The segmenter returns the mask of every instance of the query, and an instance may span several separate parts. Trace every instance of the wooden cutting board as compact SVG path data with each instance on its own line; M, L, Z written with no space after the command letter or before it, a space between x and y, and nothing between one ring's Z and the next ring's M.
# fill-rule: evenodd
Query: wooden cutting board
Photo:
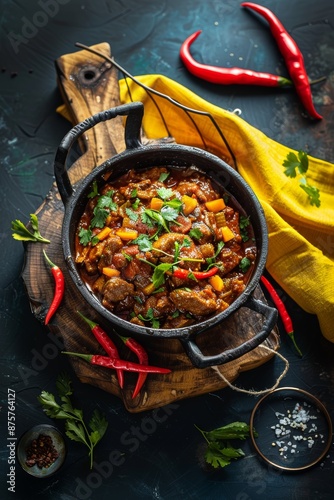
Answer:
M133 401L132 392L136 379L136 374L126 374L124 390L120 390L115 372L99 367L92 367L80 359L69 358L79 379L84 383L88 383L120 397L129 412L138 412L159 407L178 400L218 390L235 380L240 372L256 368L271 358L273 353L259 347L237 359L218 367L218 371L212 368L198 369L193 366L177 339L150 338L140 341L148 351L150 364L171 368L172 373L167 375L149 375L140 394ZM53 296L54 284L50 270L45 262L42 251L44 247L50 259L64 271L66 285L64 299L57 313L53 318L48 328L63 339L66 351L104 354L88 327L77 314L78 309L95 322L102 324L112 337L111 328L86 304L69 277L62 250L61 234L64 209L55 183L37 211L41 233L52 242L48 245L30 243L26 247L26 258L23 276L34 315L43 323ZM114 67L100 57L84 50L61 56L56 62L58 82L66 107L66 111L74 125L95 113L120 104L118 76ZM72 184L79 183L94 167L125 148L123 136L124 130L121 117L100 124L85 134L81 147L84 152L72 165L69 172ZM199 336L197 342L205 355L216 354L228 348L234 347L254 336L263 327L263 317L246 308L242 308L217 327ZM279 338L276 328L266 341L266 346L275 351L279 346ZM133 355L114 335L113 339L118 346L121 357L135 361ZM110 47L106 42L93 47L110 57ZM256 290L256 297L265 300L260 288Z

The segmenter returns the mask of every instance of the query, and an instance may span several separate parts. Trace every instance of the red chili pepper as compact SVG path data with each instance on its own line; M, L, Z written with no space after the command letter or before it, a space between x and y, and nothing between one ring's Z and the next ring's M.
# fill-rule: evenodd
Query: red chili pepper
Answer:
M59 306L62 300L64 293L64 287L65 283L64 280L64 276L60 268L53 263L49 258L44 250L43 251L44 255L47 262L51 267L51 271L53 275L55 283L55 287L54 296L51 304L45 319L45 325L47 325L52 317L55 313Z
M213 266L215 267L213 267L207 271L202 272L200 271L193 271L181 268L177 268L173 269L173 271L172 275L178 278L182 279L191 278L193 277L200 280L201 279L205 279L210 277L214 275L219 271L218 267Z
M315 110L312 99L312 95L309 81L304 62L303 56L296 42L286 30L278 18L267 8L260 5L249 2L243 2L240 6L250 8L262 16L268 23L273 36L277 43L280 51L284 58L288 70L297 92L302 103L311 118L322 119L322 116Z
M120 357L116 346L105 331L96 323L87 318L83 314L78 311L78 313L82 318L90 327L92 332L97 340L109 356L116 359L120 359ZM124 384L124 374L122 370L117 370L117 376L120 387L123 388Z
M122 340L127 347L133 352L137 355L140 365L148 365L148 356L145 350L137 341L132 338L119 335ZM148 374L143 372L138 374L137 382L134 390L132 396L133 400L139 393L145 382Z
M275 289L269 281L263 276L261 276L261 281L269 293L279 313L284 327L286 332L291 339L293 343L295 348L300 356L302 356L302 353L297 345L295 339L293 326L291 318L288 313L286 309L284 304L277 293Z
M212 83L225 85L236 84L256 85L272 87L280 87L291 86L292 82L288 79L281 76L263 72L258 72L246 69L236 67L228 68L214 66L198 63L192 56L190 52L190 46L203 31L199 30L188 37L183 43L180 50L180 58L190 73L202 79Z
M126 371L139 373L141 372L148 373L167 374L171 372L171 370L166 368L157 367L148 365L142 365L124 360L112 358L107 356L99 355L85 354L70 352L61 352L64 354L79 357L90 363L90 364L112 369L121 369Z

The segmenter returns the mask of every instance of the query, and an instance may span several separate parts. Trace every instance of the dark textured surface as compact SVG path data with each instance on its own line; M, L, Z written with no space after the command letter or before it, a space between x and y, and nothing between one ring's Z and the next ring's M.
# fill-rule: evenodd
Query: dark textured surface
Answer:
M285 66L265 24L239 6L236 0L101 1L83 0L18 1L1 0L0 47L1 220L1 294L0 298L1 342L1 498L54 498L66 500L74 498L185 499L222 499L226 500L273 499L332 499L334 449L322 463L309 471L292 475L274 471L262 464L247 442L243 446L248 457L220 471L209 471L203 465L203 439L192 424L208 429L236 420L248 420L255 399L228 389L185 401L166 408L140 415L127 414L118 398L77 382L73 373L77 401L89 416L95 406L106 412L110 427L103 442L96 448L96 471L89 472L85 448L70 441L67 460L59 475L40 481L26 475L16 466L16 494L9 492L5 477L9 472L7 438L7 389L16 390L16 437L38 422L50 422L37 404L36 397L43 389L55 392L55 378L61 369L69 369L69 364L60 354L61 347L48 331L33 317L20 275L23 259L23 246L10 237L10 220L17 218L26 221L42 202L53 181L53 161L55 150L70 125L54 111L62 101L56 86L54 60L63 54L73 52L76 40L89 45L105 41L110 43L115 59L133 74L161 73L187 86L204 98L224 108L241 110L244 119L274 139L296 149L305 148L310 154L334 162L333 124L334 3L328 0L292 0L288 2L269 0L261 2L275 11L302 49L311 79L326 75L326 82L312 86L316 109L324 116L323 122L313 123L307 120L294 91L246 87L221 87L199 81L187 73L179 61L178 52L182 40L198 29L204 30L192 49L197 60L220 65L241 65L286 76ZM304 354L299 360L282 329L282 353L290 361L290 369L283 383L307 389L323 401L334 416L333 346L322 338L316 318L308 315L287 297L283 296L294 320L297 339ZM260 389L272 385L282 369L282 362L277 357L266 365L240 377L236 383L244 387ZM116 466L111 465L115 449L124 454Z

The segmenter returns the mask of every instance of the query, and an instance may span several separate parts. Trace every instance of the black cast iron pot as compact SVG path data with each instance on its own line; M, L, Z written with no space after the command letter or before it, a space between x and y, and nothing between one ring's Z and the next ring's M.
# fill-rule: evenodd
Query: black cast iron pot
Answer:
M143 105L139 101L110 109L92 116L70 130L62 141L57 151L55 161L55 175L58 189L65 207L65 213L63 225L62 242L65 259L72 279L80 292L89 304L106 320L119 330L138 338L143 337L178 338L194 366L201 368L225 363L235 359L254 349L267 338L276 322L277 311L252 296L264 270L267 256L268 243L266 222L263 211L254 193L238 173L218 157L198 148L172 144L143 146L140 140L140 132L143 114ZM175 329L155 329L133 324L118 317L104 307L83 282L75 263L75 235L76 229L87 202L87 195L92 189L93 180L100 187L104 184L103 173L111 172L108 182L124 174L130 169L147 169L154 166L186 167L191 165L195 166L232 195L239 203L250 217L256 239L257 255L253 273L243 293L223 312L191 326ZM91 173L74 188L71 184L65 165L68 154L74 142L85 132L99 123L113 118L119 115L127 116L125 128L126 150L93 169ZM196 335L214 328L242 306L247 307L264 316L265 320L261 331L240 345L212 356L205 356L196 343Z

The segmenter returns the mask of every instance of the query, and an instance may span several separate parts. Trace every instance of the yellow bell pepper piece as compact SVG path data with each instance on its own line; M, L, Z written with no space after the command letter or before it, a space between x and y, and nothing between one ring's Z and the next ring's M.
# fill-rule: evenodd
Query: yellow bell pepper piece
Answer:
M153 210L157 210L157 211L161 210L162 207L164 202L163 201L162 199L155 197L154 196L151 200L150 204L150 208Z
M233 239L235 236L233 232L228 226L225 226L221 228L221 231L223 240L225 243Z
M208 211L216 213L224 209L226 206L224 201L223 198L219 198L214 200L206 202L205 205Z
M107 267L103 267L102 272L105 276L110 277L116 277L120 276L120 271L114 268Z
M115 234L121 238L123 240L127 241L136 239L138 236L138 231L132 229L128 229L124 228L126 229L121 229L117 230Z
M181 199L181 200L183 204L183 212L186 216L193 212L196 207L197 207L197 199L189 196L187 195L183 195Z
M208 280L210 284L216 291L220 292L224 289L224 285L225 286L222 278L218 275L215 275L211 277Z

